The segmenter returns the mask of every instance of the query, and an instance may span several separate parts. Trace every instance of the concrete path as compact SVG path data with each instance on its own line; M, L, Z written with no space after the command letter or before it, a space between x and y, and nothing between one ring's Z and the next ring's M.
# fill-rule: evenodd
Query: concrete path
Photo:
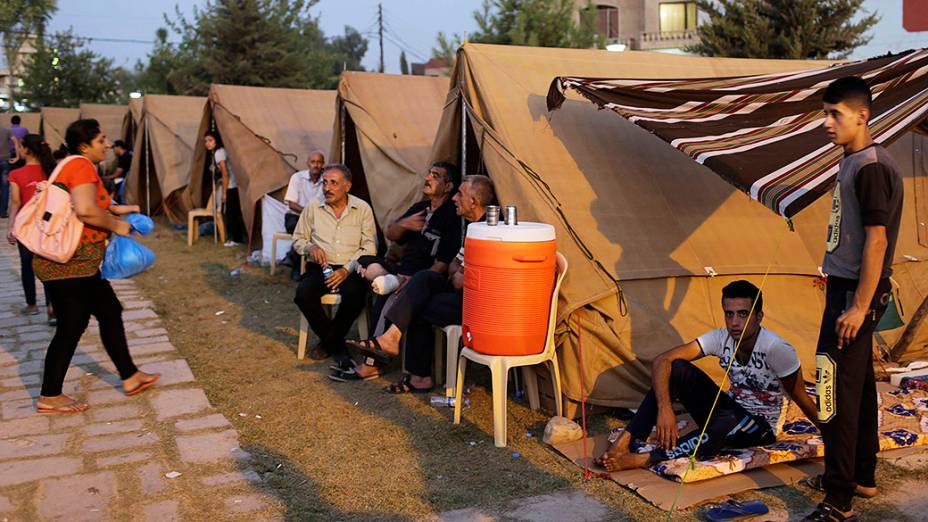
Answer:
M152 306L130 280L112 282L125 308L123 315L132 354L138 366L148 372L160 372L163 376L154 389L133 398L124 395L119 379L100 342L94 322L80 343L66 380L65 392L92 405L89 411L75 415L41 415L34 412L34 403L40 389L45 351L55 329L46 325L46 315L22 316L18 312L24 305L17 250L4 242L0 248L0 521L62 520L72 522L88 520L237 520L280 519L279 501L261 491L259 475L249 468L247 454L238 447L238 435L224 416L213 409L185 361L175 349ZM0 231L5 240L5 219Z

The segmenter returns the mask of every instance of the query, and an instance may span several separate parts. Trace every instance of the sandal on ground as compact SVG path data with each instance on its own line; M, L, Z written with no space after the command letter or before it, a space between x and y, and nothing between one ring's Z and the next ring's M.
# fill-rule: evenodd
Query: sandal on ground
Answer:
M434 387L422 388L417 388L411 384L411 375L406 374L401 380L386 387L385 391L391 394L407 394L405 393L422 394L429 393Z
M161 377L161 373L153 374L153 378L148 381L142 383L131 390L126 391L126 396L133 396L143 392L154 385Z
M25 307L20 310L20 314L23 315L27 315L31 316L38 315L41 313L39 309L37 307L33 308Z
M822 474L812 476L799 480L802 485L821 492L825 492L825 489ZM879 493L868 493L863 491L859 484L855 489L854 495L859 498L870 499L875 497Z
M358 341L347 341L346 343L351 347L357 350L364 355L373 359L382 364L389 364L395 356L384 351L376 337Z
M366 381L379 378L382 374L378 373L361 377L353 367L351 370L347 371L335 370L328 376L330 380L338 382Z
M769 508L761 501L755 500L742 503L735 500L729 500L719 504L714 504L707 507L704 512L706 519L715 522L726 522L739 521L769 513Z
M859 519L856 514L847 515L847 516L832 506L824 503L820 503L815 510L804 518L802 522L855 522Z
M44 406L37 402L37 412L41 414L59 414L80 413L88 409L89 405L73 399L71 402L58 406Z

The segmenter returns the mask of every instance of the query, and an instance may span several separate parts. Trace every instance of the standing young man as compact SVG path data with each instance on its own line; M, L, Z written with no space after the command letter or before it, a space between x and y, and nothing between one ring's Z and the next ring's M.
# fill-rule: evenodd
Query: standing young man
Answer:
M817 349L818 412L825 448L825 473L821 480L810 481L827 493L823 501L804 521L840 521L857 519L852 509L852 498L855 493L868 497L876 494L875 473L878 444L878 408L872 357L872 337L875 327L888 304L891 288L889 278L902 213L903 183L898 167L885 149L873 141L868 126L872 97L868 84L860 77L845 77L831 83L824 92L825 129L830 140L844 149L834 192L823 270L827 275L826 302Z

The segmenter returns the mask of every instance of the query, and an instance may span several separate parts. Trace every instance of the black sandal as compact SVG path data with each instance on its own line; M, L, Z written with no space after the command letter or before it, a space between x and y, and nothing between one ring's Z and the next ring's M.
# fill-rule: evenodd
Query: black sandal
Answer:
M334 370L329 376L329 379L333 381L340 382L365 381L375 379L382 377L380 373L369 375L365 377L360 376L354 368L349 371Z
M395 356L384 352L379 342L376 337L357 341L347 341L346 343L351 347L356 349L365 356L373 359L382 364L389 364Z
M819 474L809 477L800 480L800 484L820 492L826 492L823 481L823 474ZM876 494L872 494L872 495L861 492L860 486L856 486L855 489L854 496L865 499L875 498Z
M407 374L401 380L386 387L385 386L385 391L391 394L407 394L405 393L422 394L429 393L434 387L422 388L414 387L411 383L411 375Z
M859 519L855 513L848 516L845 515L832 506L824 503L820 503L815 510L803 519L804 522L855 522Z

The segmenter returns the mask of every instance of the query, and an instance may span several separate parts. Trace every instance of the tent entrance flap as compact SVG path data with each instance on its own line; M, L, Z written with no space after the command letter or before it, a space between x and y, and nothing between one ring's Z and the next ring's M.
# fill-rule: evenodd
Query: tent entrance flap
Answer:
M823 130L822 93L829 83L844 76L857 75L867 81L873 92L870 126L874 140L887 145L923 122L928 114L928 77L923 71L928 65L928 50L923 49L869 60L844 63L818 69L733 77L651 80L569 76L556 78L548 90L547 103L550 111L562 105L568 88L576 91L600 107L609 109L652 133L778 214L791 218L827 192L836 177L843 149L829 142Z

